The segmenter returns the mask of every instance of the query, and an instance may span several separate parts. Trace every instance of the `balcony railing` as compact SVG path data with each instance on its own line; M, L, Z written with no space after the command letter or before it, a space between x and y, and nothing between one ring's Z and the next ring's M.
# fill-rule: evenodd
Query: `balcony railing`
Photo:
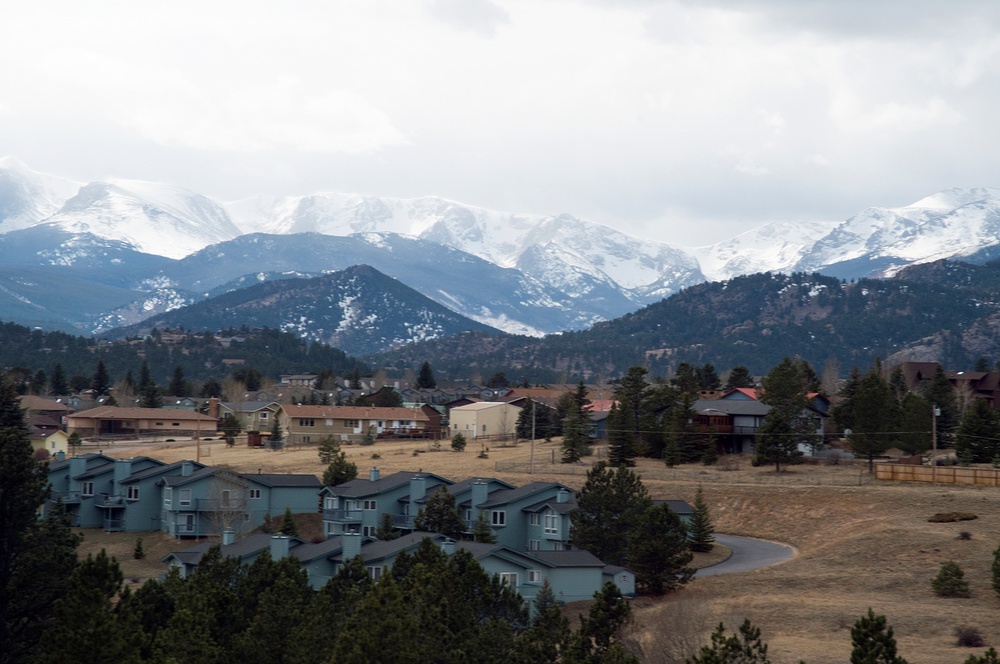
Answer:
M412 516L404 514L391 514L394 528L410 529L414 529L414 520Z
M360 523L362 519L363 510L333 509L323 509L323 520L326 521L344 523Z
M134 501L127 501L125 496L111 496L107 494L96 494L93 506L101 508L123 508L127 506L128 502L136 502Z
M179 523L171 525L168 529L169 534L175 537L204 537L216 535L219 529L210 524L193 524Z

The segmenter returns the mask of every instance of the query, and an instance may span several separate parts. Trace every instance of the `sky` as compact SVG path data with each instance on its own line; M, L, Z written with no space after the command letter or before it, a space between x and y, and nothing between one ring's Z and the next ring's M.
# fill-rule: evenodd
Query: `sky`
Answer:
M948 187L1000 186L1000 1L983 0L330 0L172 2L13 0L0 11L0 155L14 155L35 170L86 182L114 178L145 179L182 185L224 202L258 194L301 195L329 191L407 198L432 195L501 211L551 215L566 213L648 239L679 246L709 245L771 221L841 221L870 206L900 207Z

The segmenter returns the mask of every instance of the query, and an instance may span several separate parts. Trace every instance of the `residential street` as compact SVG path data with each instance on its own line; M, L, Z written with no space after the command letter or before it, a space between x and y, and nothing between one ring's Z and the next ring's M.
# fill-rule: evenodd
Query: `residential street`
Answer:
M749 571L773 565L792 558L795 554L795 548L784 544L751 538L717 534L715 538L717 542L731 549L732 555L724 561L715 565L698 570L694 577L701 577Z

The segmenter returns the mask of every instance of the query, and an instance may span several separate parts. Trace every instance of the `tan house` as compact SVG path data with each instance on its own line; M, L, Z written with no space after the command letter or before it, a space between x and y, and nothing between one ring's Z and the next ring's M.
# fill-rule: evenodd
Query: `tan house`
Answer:
M400 408L357 406L285 405L278 412L278 421L289 445L317 443L330 436L341 442L360 442L367 432L377 436L433 437L440 434L440 415L431 408Z
M64 455L69 454L68 436L65 432L59 429L49 429L38 427L31 427L29 430L29 438L34 451L42 450L46 450L52 458L57 456L60 452Z
M78 433L84 437L101 437L155 435L172 435L188 437L199 433L203 435L216 432L218 423L216 418L187 410L147 408L126 408L111 406L103 406L72 414L68 418L68 433Z
M273 401L245 401L243 402L227 402L220 404L220 414L223 418L226 414L232 414L238 421L243 431L256 431L267 432L272 429L277 412L281 405Z
M514 435L517 421L521 408L505 402L478 402L452 408L449 413L450 421L450 432L453 437L457 433L461 433L467 438L506 438Z

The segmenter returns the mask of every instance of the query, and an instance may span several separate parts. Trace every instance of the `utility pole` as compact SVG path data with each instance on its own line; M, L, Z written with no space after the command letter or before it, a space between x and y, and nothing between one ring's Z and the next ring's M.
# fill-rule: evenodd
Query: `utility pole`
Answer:
M535 418L536 410L536 403L532 398L532 429L530 447L530 467L529 471L532 475L534 472L534 456L535 434L535 428L536 422Z

